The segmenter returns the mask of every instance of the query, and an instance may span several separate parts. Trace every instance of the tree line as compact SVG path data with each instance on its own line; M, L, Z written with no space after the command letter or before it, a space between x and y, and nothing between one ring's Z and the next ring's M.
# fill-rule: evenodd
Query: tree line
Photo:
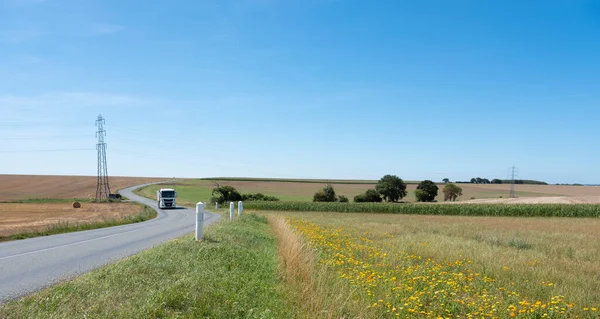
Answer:
M511 184L513 180L505 179L498 179L496 178L491 180L484 178L477 177L475 178L471 178L470 181L455 181L455 183L462 183L483 184ZM547 185L547 183L542 181L517 179L513 181L516 184L524 184L543 185ZM443 181L444 183L448 183L451 181L447 178L444 178Z
M365 202L398 202L407 195L407 185L402 179L394 175L385 175L379 180L374 189L369 189L363 193L355 196L353 201L358 203ZM438 194L439 188L432 180L425 180L420 182L415 191L415 196L418 202L430 202L434 201ZM331 184L327 184L324 188L316 192L313 197L313 202L349 202L349 199L343 195L336 195L334 188ZM444 186L442 191L444 194L444 201L455 201L458 197L462 195L462 189L455 184L449 183Z

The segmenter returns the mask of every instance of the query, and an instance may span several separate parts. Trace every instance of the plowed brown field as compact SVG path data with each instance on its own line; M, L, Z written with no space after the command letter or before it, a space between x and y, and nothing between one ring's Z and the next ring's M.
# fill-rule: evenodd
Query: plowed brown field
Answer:
M70 198L94 198L96 193L97 179L95 176L53 176L31 175L0 175L0 201L7 201L37 198L57 198L61 199ZM109 177L111 192L116 193L117 190L134 185L163 180L165 178L115 177Z
M71 203L45 203L41 204L21 203L0 203L0 237L8 236L21 233L40 231L51 225L65 222L74 223L72 224L98 222L115 219L122 219L130 215L135 215L141 211L141 206L131 203L82 203L82 207L78 209L74 209Z

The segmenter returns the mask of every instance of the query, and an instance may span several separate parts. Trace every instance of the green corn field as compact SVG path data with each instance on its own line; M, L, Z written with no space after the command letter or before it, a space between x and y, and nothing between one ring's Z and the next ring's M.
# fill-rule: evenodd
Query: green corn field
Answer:
M401 214L436 215L477 216L501 216L524 217L600 217L600 205L593 204L513 204L509 205L489 204L420 204L390 203L332 203L322 202L318 203L310 202L271 202L249 201L244 203L245 208L251 210L290 211L325 212L356 213L378 213Z

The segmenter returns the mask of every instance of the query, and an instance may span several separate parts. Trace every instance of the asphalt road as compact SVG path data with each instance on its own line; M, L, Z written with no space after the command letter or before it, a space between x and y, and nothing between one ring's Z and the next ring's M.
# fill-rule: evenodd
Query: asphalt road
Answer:
M194 231L195 219L195 209L182 208L166 210L158 210L155 201L132 194L132 190L146 185L139 185L119 191L122 195L132 200L148 205L158 211L158 216L152 220L134 224L34 238L3 243L0 243L0 303L15 298L20 297L56 283L116 261L124 257L129 256L169 240ZM204 216L204 223L205 227L217 221L221 216L207 211Z

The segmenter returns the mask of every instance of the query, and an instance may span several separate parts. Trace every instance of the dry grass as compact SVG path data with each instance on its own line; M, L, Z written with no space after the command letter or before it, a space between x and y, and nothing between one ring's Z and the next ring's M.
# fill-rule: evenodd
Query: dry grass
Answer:
M71 203L66 202L64 203L0 203L0 237L4 237L17 234L42 231L49 226L61 223L77 224L98 222L116 219L122 219L141 212L142 207L132 203L82 203L82 207L78 209L73 208Z
M565 296L565 300L574 303L576 313L586 315L585 309L600 306L600 259L600 219L580 218L519 218L397 215L359 214L347 215L335 213L274 213L278 215L293 216L319 224L336 228L343 227L345 231L359 237L367 234L376 243L394 250L406 252L441 262L459 260L472 260L471 270L493 277L499 286L509 287L523 296L535 300L548 300L553 296Z
M361 311L357 309L349 310L353 305L349 302L353 293L347 286L333 278L324 266L318 264L315 252L305 241L306 240L288 225L284 218L271 216L268 220L278 240L278 249L281 266L281 273L284 280L297 295L292 298L299 308L303 310L304 315L297 314L298 317L315 318L345 318L347 313L357 314Z
M0 201L9 201L36 198L94 198L96 193L97 180L95 176L54 176L32 175L0 175ZM157 178L133 177L108 177L112 193L126 187L144 183L160 181L165 179Z

